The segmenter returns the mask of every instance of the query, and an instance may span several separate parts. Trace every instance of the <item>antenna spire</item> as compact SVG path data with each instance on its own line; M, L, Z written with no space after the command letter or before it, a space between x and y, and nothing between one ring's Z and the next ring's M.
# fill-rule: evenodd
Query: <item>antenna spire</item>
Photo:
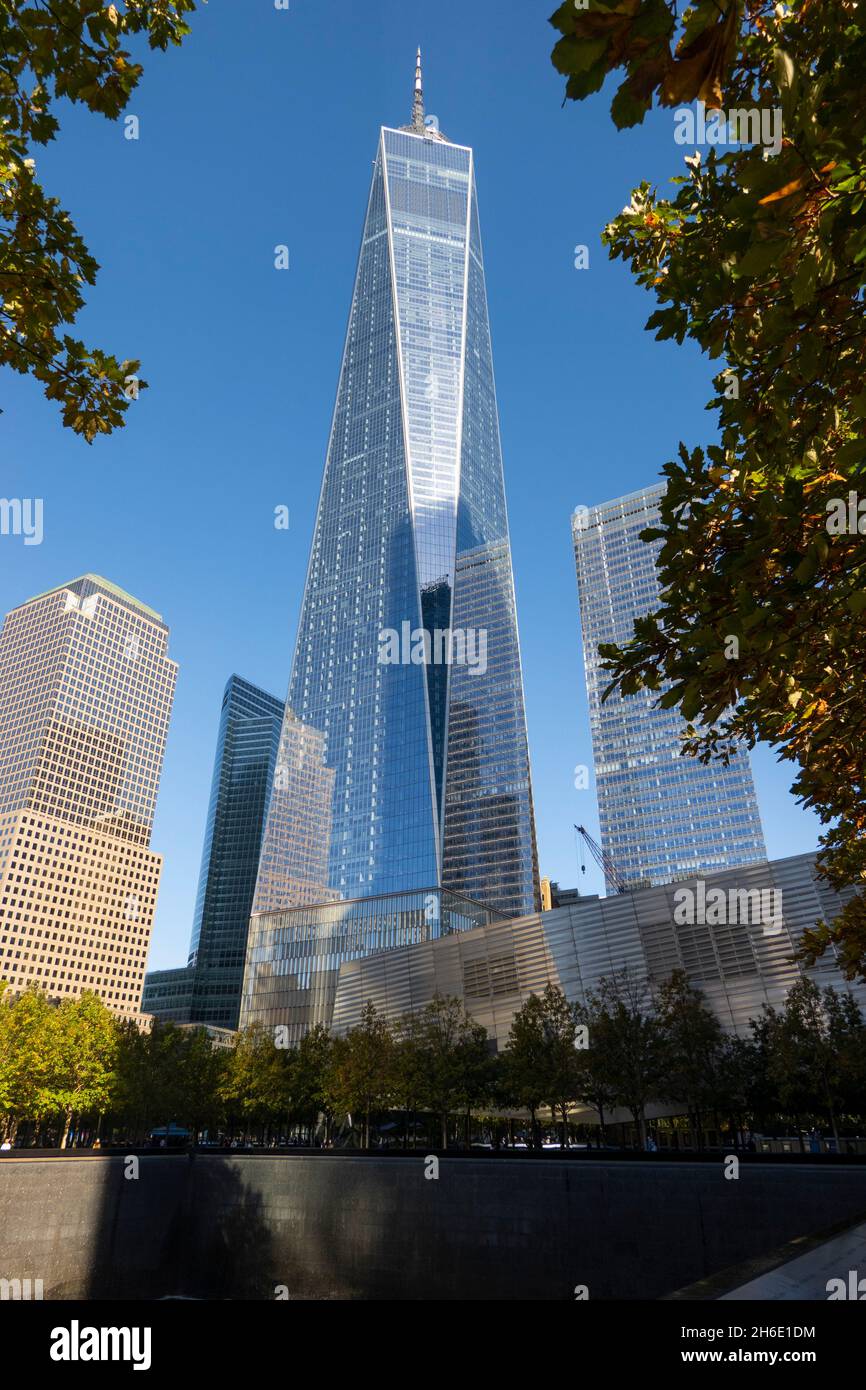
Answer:
M422 74L421 52L420 45L417 51L412 116L412 129L419 133L423 133L425 128L424 119L424 108Z

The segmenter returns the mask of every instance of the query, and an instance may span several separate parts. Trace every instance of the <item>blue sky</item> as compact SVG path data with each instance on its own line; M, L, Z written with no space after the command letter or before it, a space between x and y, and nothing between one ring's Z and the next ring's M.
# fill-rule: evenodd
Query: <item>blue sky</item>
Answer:
M599 232L644 177L662 186L682 165L671 112L656 112L636 131L617 133L609 118L609 93L562 108L563 81L550 65L552 0L512 0L495 8L465 0L371 0L352 5L293 0L285 12L268 0L214 0L192 18L193 33L180 51L145 56L145 76L127 111L140 120L139 141L124 140L123 125L67 107L60 140L36 156L41 178L72 214L102 270L77 325L82 337L120 356L139 357L150 388L130 411L126 429L89 447L66 431L34 382L0 375L2 495L44 498L44 541L37 547L0 539L0 610L86 571L99 572L164 613L180 674L152 844L166 856L150 966L181 964L186 958L223 685L233 670L279 695L285 694L378 126L409 119L416 45L423 45L427 109L449 137L474 146L502 430L542 873L592 892L602 888L593 864L580 876L572 822L599 832L594 789L575 791L572 769L591 760L570 537L570 512L647 484L684 438L692 447L712 437L710 365L691 347L657 343L642 328L655 303L599 245ZM814 849L820 827L788 794L792 772L760 748L752 762L771 857ZM276 244L290 247L290 271L274 270ZM590 269L574 270L574 247L590 246ZM277 505L290 508L289 531L273 529Z

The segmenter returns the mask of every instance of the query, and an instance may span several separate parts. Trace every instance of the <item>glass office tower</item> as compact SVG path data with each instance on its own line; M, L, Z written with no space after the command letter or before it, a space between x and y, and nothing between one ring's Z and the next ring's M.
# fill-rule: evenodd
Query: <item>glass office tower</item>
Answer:
M660 692L643 691L624 697L615 692L602 704L602 695L610 680L597 650L600 643L626 643L633 635L633 621L659 607L660 592L656 564L662 541L642 542L639 533L660 523L659 503L666 485L658 484L595 507L577 509L572 521L592 741L603 848L627 884L663 884L692 875L766 860L766 853L747 751L740 748L727 767L716 761L707 765L679 753L685 724L677 710L654 707Z
M188 963L186 969L153 971L146 976L142 1008L165 1020L206 1024L230 1028L237 1027L250 915L258 870L264 823L273 786L285 703L235 674L230 676L223 694Z
M192 992L191 1021L233 1028L237 1026L249 920L258 869L264 822L272 787L285 705L283 701L233 674L224 691L188 964L196 972Z
M531 912L540 898L517 626L472 151L424 121L419 57L411 125L380 130L289 689L290 717L318 731L332 782L326 888L344 902L430 890L449 893L508 916ZM246 991L252 995L276 944L266 933L250 961ZM289 886L299 875L288 858L283 873ZM280 907L295 906L289 891Z

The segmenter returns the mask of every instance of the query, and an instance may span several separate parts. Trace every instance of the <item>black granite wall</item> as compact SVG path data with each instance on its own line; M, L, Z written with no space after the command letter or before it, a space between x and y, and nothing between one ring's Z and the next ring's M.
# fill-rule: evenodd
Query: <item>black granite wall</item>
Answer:
M658 1297L733 1264L866 1211L866 1167L743 1163L738 1181L726 1180L719 1163L440 1159L438 1179L425 1179L425 1159L328 1155L263 1156L199 1155L142 1155L135 1178L129 1160L112 1156L0 1159L0 1278L43 1279L44 1298L149 1299L171 1295L215 1299L273 1299L279 1285L290 1299L574 1299L577 1285L587 1285L590 1299Z

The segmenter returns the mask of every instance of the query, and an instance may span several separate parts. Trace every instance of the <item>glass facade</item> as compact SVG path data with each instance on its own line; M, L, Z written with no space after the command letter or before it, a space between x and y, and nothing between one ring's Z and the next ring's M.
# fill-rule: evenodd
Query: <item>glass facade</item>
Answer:
M340 967L345 962L383 953L502 920L500 914L453 894L435 888L396 895L387 895L253 915L250 930L248 960L241 1020L243 1026L258 1023L272 1030L277 1024L287 1029L286 1042L294 1045L314 1025L331 1025ZM382 969L387 971L386 957L382 959Z
M679 712L654 707L660 692L643 691L624 697L615 692L603 704L601 697L610 679L596 650L601 642L626 643L633 635L633 621L657 608L660 594L656 563L662 541L642 542L640 532L659 523L664 484L659 484L596 507L577 509L572 524L602 845L627 884L663 884L695 874L745 865L767 859L747 750L739 749L727 767L716 761L707 765L679 753L685 724Z
M433 134L383 129L376 157L289 692L289 715L320 734L324 761L333 774L327 888L347 900L438 883L515 915L533 908L537 899L537 869L518 639L471 151ZM403 649L397 661L381 661L381 633L427 634L428 653ZM475 639L475 657L483 634L486 660L459 660L457 629ZM436 659L435 630L454 632L453 659ZM297 877L289 859L283 867L288 883Z
M234 674L227 683L222 703L216 755L188 963L194 970L191 1021L233 1028L237 1026L249 920L255 887L264 822L275 768L285 703Z
M279 738L277 759L258 869L253 912L279 908L289 903L296 905L333 901L341 896L328 887L334 771L325 764L322 733L298 720L287 706Z
M376 153L289 689L286 724L296 742L299 724L317 741L319 763L312 817L323 862L317 865L292 818L290 798L272 800L255 908L273 912L332 901L391 900L429 885L505 915L520 916L539 905L539 886L519 647L472 151L424 125L419 70L412 126L382 129ZM258 1015L254 989L264 987L266 951L277 939L262 920L251 939L242 1021ZM391 928L370 938L372 944L402 931L403 907L396 908Z
M163 1019L237 1028L249 922L258 869L265 817L275 776L285 703L235 674L228 681L223 693L214 766L187 969L150 972L146 980L142 1007Z
M153 1015L160 1020L186 1024L190 1022L192 1007L192 992L195 973L188 967L148 971L145 977L141 1005L142 1013Z

